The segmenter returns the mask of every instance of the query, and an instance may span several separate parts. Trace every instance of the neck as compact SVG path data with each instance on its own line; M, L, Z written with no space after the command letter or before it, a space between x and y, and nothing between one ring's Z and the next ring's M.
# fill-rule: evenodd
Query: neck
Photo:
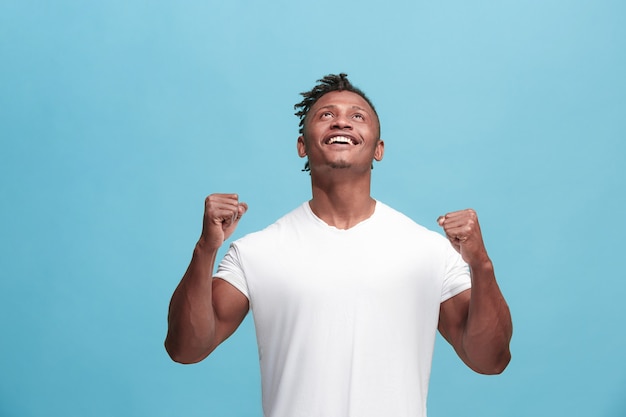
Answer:
M326 180L312 176L312 190L313 198L309 203L313 212L328 225L346 230L371 217L374 212L376 201L370 196L370 174L357 179L338 176Z

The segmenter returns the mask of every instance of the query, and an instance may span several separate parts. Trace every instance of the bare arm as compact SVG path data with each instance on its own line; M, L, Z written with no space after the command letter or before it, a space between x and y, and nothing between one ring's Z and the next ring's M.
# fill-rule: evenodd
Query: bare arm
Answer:
M442 303L440 311L439 329L441 333L451 344L461 359L471 368L477 372L485 374L500 374L507 366L511 358L509 346L512 335L512 323L509 309L496 281L493 266L486 252L476 214L472 209L447 214L439 219L439 224L444 227L447 236L453 246L470 266L472 284L472 288Z
M206 198L202 235L196 246L189 266L171 299L168 318L168 331L165 343L166 350L174 361L182 363L192 363L199 362L207 356L222 342L233 333L245 317L249 306L247 298L234 287L225 281L212 278L217 252L222 243L233 233L241 217L247 211L247 204L238 202L238 197L233 194L214 194Z

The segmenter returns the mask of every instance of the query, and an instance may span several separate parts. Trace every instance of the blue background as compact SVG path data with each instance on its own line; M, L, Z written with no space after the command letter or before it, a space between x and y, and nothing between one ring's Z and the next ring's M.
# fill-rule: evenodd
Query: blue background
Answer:
M374 168L373 195L432 229L439 214L472 206L478 211L488 248L514 317L513 361L503 375L491 378L470 372L441 337L437 342L429 402L429 416L626 416L626 390L624 274L626 122L626 3L619 1L357 1L142 1L0 0L0 342L0 415L5 417L56 416L261 416L257 353L251 319L206 361L189 367L171 363L163 348L168 301L187 265L200 230L204 197L213 192L236 192L251 206L234 237L262 228L310 197L309 178L296 154L297 123L292 106L323 74L344 72L373 99L380 115L387 154Z

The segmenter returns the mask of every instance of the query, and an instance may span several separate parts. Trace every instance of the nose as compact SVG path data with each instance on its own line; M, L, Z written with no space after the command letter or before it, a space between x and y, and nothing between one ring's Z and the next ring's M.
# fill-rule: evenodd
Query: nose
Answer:
M332 128L335 129L352 129L352 124L350 119L343 114L339 114L333 121Z

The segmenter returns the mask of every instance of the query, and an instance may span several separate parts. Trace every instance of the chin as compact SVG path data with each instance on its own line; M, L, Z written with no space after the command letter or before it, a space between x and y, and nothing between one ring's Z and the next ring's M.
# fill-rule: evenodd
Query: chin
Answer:
M351 164L344 162L333 162L335 163L330 163L329 166L334 169L346 169L351 168Z

